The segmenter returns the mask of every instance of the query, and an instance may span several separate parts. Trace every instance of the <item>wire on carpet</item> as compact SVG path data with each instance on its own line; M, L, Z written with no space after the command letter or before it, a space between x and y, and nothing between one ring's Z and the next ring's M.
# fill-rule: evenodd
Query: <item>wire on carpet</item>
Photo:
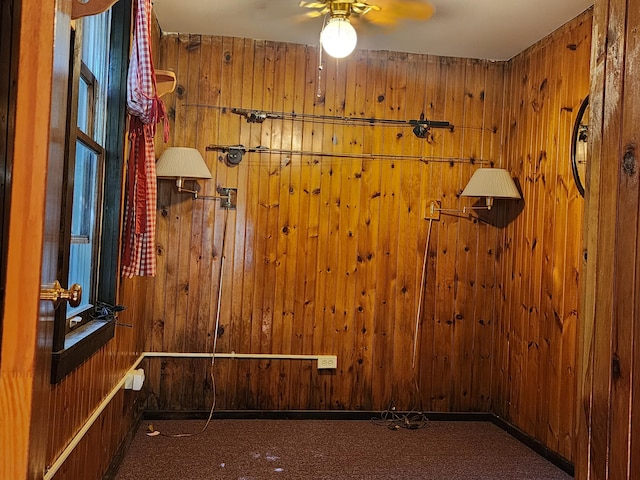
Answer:
M388 409L382 412L381 416L372 418L371 420L374 425L384 426L391 430L399 430L400 428L404 428L412 430L424 428L428 426L429 421L424 413L411 411L400 413L396 410L394 403L392 402Z

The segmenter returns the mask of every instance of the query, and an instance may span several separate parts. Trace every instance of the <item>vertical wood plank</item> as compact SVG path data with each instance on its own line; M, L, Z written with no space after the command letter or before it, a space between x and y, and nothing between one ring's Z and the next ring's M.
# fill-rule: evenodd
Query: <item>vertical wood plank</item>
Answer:
M609 355L602 354L603 363L608 360L611 387L608 466L607 473L611 479L634 477L629 469L630 457L630 438L633 421L631 415L632 391L634 355L638 355L634 341L634 326L639 316L636 308L638 291L637 265L639 261L637 253L638 235L639 196L640 192L638 174L639 145L638 118L640 102L633 94L638 92L637 80L638 66L638 43L632 28L626 23L630 13L638 20L637 8L632 8L628 2L610 2L611 8L610 24L620 32L620 39L610 34L607 58L607 81L605 85L605 96L620 94L613 111L608 111L612 103L605 101L605 119L603 137L603 145L611 149L603 153L603 162L611 162L610 170L617 169L617 197L610 200L615 203L616 214L615 250L619 254L615 257L613 297L611 301L612 311L611 351ZM594 390L594 401L600 389L596 386ZM601 173L607 175L607 170ZM611 118L619 115L618 119Z
M212 239L211 212L215 203L202 199L194 202L194 216L189 277L189 289L190 343L196 351L209 352L213 350L212 334L215 297L211 296L212 252L214 247ZM212 139L206 126L213 122L217 112L207 106L215 105L218 92L210 80L216 70L213 62L219 63L219 57L213 55L212 37L200 36L198 48L194 48L192 54L198 54L200 58L197 67L197 72L193 72L192 89L197 89L197 97L191 99L192 109L196 114L193 142L192 146L201 153L210 171L214 171L210 157L206 152L206 147ZM190 362L189 366L193 372L193 382L190 386L193 400L198 409L208 409L211 404L210 361L198 359ZM215 193L210 181L199 181L202 196Z
M273 335L271 350L284 352L285 338L286 333L290 331L291 316L285 309L285 293L288 288L286 281L286 268L289 255L289 246L288 235L291 228L290 216L291 212L289 194L291 171L291 156L286 153L273 156L274 161L271 175L276 177L277 183L275 195L278 203L275 221L275 226L272 234L275 240L275 264L273 321L272 325ZM285 75L287 70L295 71L295 56L293 56L289 45L278 46L278 65L275 78L273 106L273 111L292 111L289 97L293 92L293 83L294 77ZM271 374L271 395L277 409L282 409L288 394L287 372L290 362L286 361L277 361L273 363ZM285 149L290 149L291 135L291 121L284 122L272 122L272 148L280 150Z
M377 236L371 225L372 218L376 217L379 203L375 194L379 187L379 169L374 166L374 161L363 158L361 164L360 193L356 200L359 204L357 247L356 259L358 272L357 276L355 306L356 311L354 328L356 336L355 346L356 354L353 369L354 374L351 386L352 406L357 409L372 408L373 341L375 307L374 303L375 295L376 262L372 261L376 248ZM356 80L355 105L352 106L353 116L373 116L376 87L376 78L372 76L375 61L369 53L356 51ZM358 140L360 144L359 150L364 154L371 151L372 135L372 127L363 127L359 129Z
M312 351L314 347L315 318L317 306L315 294L317 277L315 264L318 245L319 199L320 189L319 160L312 155L300 155L301 173L300 187L301 191L300 208L301 215L299 228L298 247L301 257L296 276L296 295L301 301L302 340L301 345L302 352ZM304 78L304 99L301 111L305 114L313 114L317 108L319 83L318 72L318 61L315 50L306 46L304 54ZM311 403L313 366L308 362L298 367L299 371L296 401L300 408L310 408ZM300 143L303 151L315 151L315 144L321 140L313 122L303 122Z
M435 401L434 380L437 370L438 351L435 344L435 333L437 325L437 313L438 297L435 293L437 289L438 240L439 221L430 221L422 230L424 236L423 240L426 246L420 249L428 255L423 292L424 296L420 321L421 330L420 343L420 361L419 386L422 405L425 410L433 410ZM442 62L435 57L431 56L426 58L425 99L422 112L427 119L445 119L444 112L444 85L439 82L442 74ZM440 170L443 165L425 160L421 163L421 211L423 203L440 199ZM421 155L425 157L437 156L442 154L442 139L446 132L442 131L433 131L421 146ZM418 266L420 278L422 278L422 265ZM428 250L426 245L428 241Z
M610 412L612 405L612 370L614 366L613 346L615 317L617 313L617 307L614 303L615 294L616 264L600 253L616 251L616 230L609 227L609 219L616 218L619 199L618 186L621 174L619 161L622 120L621 101L603 102L603 125L596 124L594 135L601 137L601 151L592 153L602 158L598 170L600 181L598 211L598 237L596 251L592 252L595 257L597 276L597 286L594 313L596 320L594 331L593 380L591 422L591 441L590 472L593 478L607 478L607 466L610 459L610 430L612 426ZM624 59L624 30L617 27L624 24L626 2L610 1L605 55L606 61L606 76L604 80L604 97L621 98L623 85Z
M254 274L256 263L254 246L255 242L255 231L252 212L256 209L256 205L252 198L253 192L251 187L256 179L252 174L254 170L253 164L246 159L238 168L238 197L236 211L236 221L234 262L233 301L238 313L234 315L236 338L232 340L238 351L245 352L251 351L253 318L252 313L252 294L255 278ZM251 373L248 362L234 362L237 370L235 399L230 403L237 408L246 408L250 393ZM241 108L249 108L257 93L254 89L254 75L242 75L242 101ZM255 41L244 39L244 50L245 70L252 71L256 64L256 48ZM240 145L252 145L253 137L260 127L249 124L243 124L240 133Z
M198 329L198 305L207 301L206 295L200 295L201 284L198 280L202 276L200 270L200 262L204 246L202 240L203 220L205 209L203 202L194 200L191 204L191 214L186 213L191 219L190 231L182 249L187 250L188 256L184 261L186 298L185 299L184 330L184 345L194 345L194 348L204 348L199 339L204 338L203 329ZM187 74L182 79L186 92L184 103L194 106L185 107L186 125L199 125L199 110L197 106L200 102L200 70L203 63L201 56L201 37L197 35L190 35L185 54L187 58ZM205 408L202 396L202 383L196 374L203 362L199 360L180 360L180 366L182 382L181 387L183 399L194 399L201 408ZM173 132L182 139L182 145L193 147L197 146L199 134L202 135L201 129L197 126L189 128L184 132Z
M640 107L639 96L640 84L637 80L640 69L640 49L637 36L633 34L635 26L640 25L640 16L637 9L627 8L627 54L625 64L625 92L624 117L625 128L623 132L623 145L627 148L634 146L634 154L637 163L638 154L637 147L640 143L638 136L638 129L633 127L637 122ZM640 266L637 254L638 246L637 244L634 251L636 252L634 306L633 326L629 338L632 344L632 350L628 361L631 374L630 407L629 417L630 423L629 447L628 452L629 462L627 475L631 478L640 475L640 424L638 420L640 409L640 383L637 378L640 371L640 356L639 352L640 340L639 297L637 293L638 287L638 274L640 270ZM637 193L633 200L634 204L638 202ZM637 191L637 178L634 187ZM621 317L623 323L627 320Z

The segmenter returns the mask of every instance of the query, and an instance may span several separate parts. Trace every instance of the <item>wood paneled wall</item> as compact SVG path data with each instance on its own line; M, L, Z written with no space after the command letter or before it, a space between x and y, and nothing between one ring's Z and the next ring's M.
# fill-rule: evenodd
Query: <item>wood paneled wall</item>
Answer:
M603 0L595 4L591 76L592 90L589 125L591 160L587 183L586 243L588 256L585 260L585 277L581 303L584 325L579 343L579 355L577 411L578 434L576 471L578 479L640 479L640 350L640 317L638 307L640 289L638 270L638 231L640 194L638 178L638 147L640 143L640 46L637 35L640 18L640 11L634 2Z
M589 92L589 76L592 12L587 11L542 41L511 60L506 68L505 141L504 163L519 182L524 202L510 204L505 215L516 218L500 234L500 254L498 263L497 314L498 322L496 330L493 411L568 459L573 460L576 346L578 298L582 251L581 235L584 200L579 194L572 175L570 152L572 130L579 107Z
M317 354L337 354L338 370L321 372L309 361L216 360L216 406L223 409L386 409L392 401L397 407L442 411L489 411L494 329L495 270L499 230L463 214L445 214L432 225L427 263L425 294L417 341L417 363L412 369L413 342L424 252L430 225L421 212L425 199L439 199L443 208L456 209L473 202L458 196L476 167L501 162L504 63L387 52L357 51L347 61L327 61L318 85L318 51L312 47L235 38L171 35L162 38L159 68L175 70L179 82L175 93L166 97L171 119L171 145L196 147L204 156L214 178L200 183L203 195L215 194L216 186L238 188L237 210L226 212L215 202L177 193L172 182L159 181L158 220L158 276L147 306L153 317L146 344L153 351L211 352L221 265L224 257L218 352ZM164 410L209 409L214 395L207 360L157 359L149 360L149 408ZM414 137L410 126L392 127L334 124L320 121L270 120L252 125L222 106L321 115L407 120L425 118L452 122L455 130L433 130L428 140ZM318 153L294 154L248 153L237 168L224 165L224 153L205 150L209 144L236 145Z

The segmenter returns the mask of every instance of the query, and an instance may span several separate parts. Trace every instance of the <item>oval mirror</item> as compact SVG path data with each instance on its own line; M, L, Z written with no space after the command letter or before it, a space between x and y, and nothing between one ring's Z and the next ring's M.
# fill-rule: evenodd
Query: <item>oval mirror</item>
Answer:
M574 125L571 144L571 158L573 174L579 193L584 197L586 181L586 168L588 160L587 144L588 138L589 104L587 96L582 103L578 112Z

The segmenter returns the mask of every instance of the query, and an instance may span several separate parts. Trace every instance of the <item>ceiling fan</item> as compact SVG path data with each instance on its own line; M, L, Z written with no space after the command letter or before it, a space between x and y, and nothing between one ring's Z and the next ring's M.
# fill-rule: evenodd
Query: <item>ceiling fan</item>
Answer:
M324 50L330 55L337 58L343 58L350 54L355 48L357 41L357 34L349 19L352 15L362 21L384 27L394 27L400 21L405 19L416 20L428 20L436 11L432 4L424 0L376 0L376 4L371 4L366 1L352 0L319 0L311 1L301 0L299 6L311 10L305 15L312 18L324 15L329 17L321 33L321 43Z

